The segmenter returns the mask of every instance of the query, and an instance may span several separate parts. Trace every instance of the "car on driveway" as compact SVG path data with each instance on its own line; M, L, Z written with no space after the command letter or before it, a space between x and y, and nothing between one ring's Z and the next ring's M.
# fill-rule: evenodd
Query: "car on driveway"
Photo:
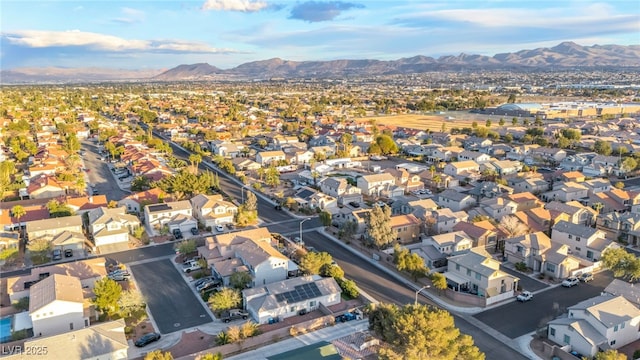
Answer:
M61 260L62 258L62 251L59 249L54 249L52 253L52 260Z
M588 272L586 273L581 274L579 280L586 283L587 282L592 281L594 278L593 274Z
M67 257L73 257L73 250L71 249L66 249L64 252L64 256Z
M354 208L359 208L360 206L361 205L357 202L354 201L347 203Z
M577 277L573 276L572 276L562 281L561 285L564 287L569 287L569 288L579 284L579 280Z
M249 314L246 312L239 309L234 309L226 311L222 314L221 318L220 318L223 322L228 323L233 320L240 319L247 319Z
M198 235L198 229L196 227L192 227L194 228L191 228L190 232L191 232L193 236Z
M216 229L217 232L222 232L224 231L224 227L221 225L216 225L215 229Z
M195 260L191 260L186 262L182 264L182 269L185 273L189 273L192 271L203 269L199 261Z
M173 232L173 234L176 240L178 239L182 239L183 237L182 233L180 229L174 229Z
M144 335L137 340L135 342L135 346L138 347L143 347L153 342L158 341L161 337L162 336L158 333L152 332L154 333L148 333Z
M516 297L516 300L520 302L524 302L529 301L533 299L533 295L531 292L527 291L524 291Z

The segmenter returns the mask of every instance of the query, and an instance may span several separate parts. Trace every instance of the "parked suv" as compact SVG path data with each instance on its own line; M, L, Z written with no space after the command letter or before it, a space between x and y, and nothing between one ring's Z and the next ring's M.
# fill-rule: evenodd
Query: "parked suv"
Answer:
M581 274L580 279L579 277L580 281L585 282L585 283L593 280L594 278L592 273L586 272L588 273L586 273Z
M577 277L573 276L571 276L563 281L561 285L564 287L572 287L579 284L579 280Z
M54 249L52 253L52 260L61 260L62 258L62 251L59 249Z
M516 297L516 300L520 302L524 302L529 301L533 299L533 295L531 292L527 291L524 291Z
M182 239L183 237L183 236L180 229L175 229L173 230L173 234L175 238L176 239Z

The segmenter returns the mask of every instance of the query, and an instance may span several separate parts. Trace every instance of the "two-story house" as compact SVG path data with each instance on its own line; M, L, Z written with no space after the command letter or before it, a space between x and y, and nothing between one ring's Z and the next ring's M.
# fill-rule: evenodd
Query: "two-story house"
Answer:
M551 239L555 242L569 246L571 253L581 258L594 262L600 259L602 252L611 247L618 247L612 242L605 238L605 232L589 227L583 225L575 224L565 221L560 221L553 225Z
M497 232L495 228L487 220L479 222L474 223L470 222L459 222L453 227L453 231L463 231L473 242L472 247L476 247L480 246L483 247L488 245L495 244L497 240Z
M511 215L516 213L517 209L517 204L513 201L507 198L497 197L499 198L492 198L484 199L480 201L479 206L483 213L495 220L498 221L503 217L507 215Z
M361 190L362 194L370 196L379 196L384 191L388 191L390 188L395 187L395 178L391 174L387 173L383 173L379 174L367 175L362 176L357 179L357 187Z
M445 207L428 213L425 219L425 225L427 233L436 234L451 232L454 226L461 221L467 221L469 216L466 211L453 211L449 208Z
M471 173L476 173L480 171L480 165L474 161L470 160L466 160L468 161L452 162L447 164L444 168L443 172L448 175L455 177L464 177Z
M74 233L82 233L82 218L78 215L72 215L74 216L60 217L40 220L30 221L26 223L26 235L29 241L38 240L36 239L45 238L51 240L58 235L66 231Z
M490 161L492 159L491 158L488 154L476 151L470 151L466 150L458 154L458 160L461 161L465 161L470 160L475 162L478 164L482 164Z
M569 247L563 244L553 243L549 237L543 232L537 232L529 234L523 235L513 238L505 239L505 247L504 252L508 262L515 263L524 263L535 272L539 272L557 279L561 279L569 276L575 270L579 268L580 264L579 259L569 254Z
M88 231L92 236L95 246L103 251L108 248L113 249L128 249L129 235L133 233L141 224L138 218L125 212L125 207L113 208L101 207L88 212L88 221L89 227Z
M159 230L163 227L167 225L169 232L172 232L177 229L184 233L188 233L193 227L197 228L197 221L193 216L193 209L191 203L187 200L180 201L148 205L144 206L144 220L146 225L149 230Z
M468 194L459 192L452 189L448 189L436 195L435 201L439 206L444 208L448 208L454 211L460 211L465 210L475 205L476 205L476 199L472 196Z
M31 319L33 327L33 332L35 336L50 336L60 334L66 332L84 328L89 326L89 318L84 316L84 301L83 297L82 286L79 279L71 276L57 274L53 274L36 283L30 288L29 301L29 315Z
M264 151L256 153L256 162L263 166L267 166L273 164L277 164L278 162L286 159L285 153L281 150L276 150L272 151Z
M224 200L222 194L208 195L200 194L190 199L190 200L195 216L205 228L209 228L213 229L216 225L230 224L234 222L234 217L238 210L238 207L234 204L228 201Z
M409 243L416 242L420 233L421 229L421 222L415 216L411 214L405 215L399 215L391 216L390 222L390 226L392 230L396 235L396 240L400 243Z
M561 214L565 214L568 218L566 221L576 224L580 224L590 226L595 220L597 213L595 210L580 203L575 201L564 203L557 201L553 201L545 204L545 209L551 211L555 220Z
M572 351L588 356L593 356L600 351L608 349L617 349L635 341L640 337L638 330L640 323L640 309L621 296L601 295L581 302L567 308L568 313L566 317L557 318L548 322L547 338L563 346L569 346Z
M463 292L476 295L483 300L485 306L513 297L518 285L519 278L504 272L499 269L500 263L496 260L482 248L474 248L464 254L453 256L448 258L447 271L443 274L447 279L447 281L456 292Z
M548 182L541 178L530 178L518 177L514 177L507 180L508 186L514 189L514 192L519 193L524 192L528 192L532 193L537 194L547 191L550 187Z
M170 195L169 195L162 190L158 188L155 188L135 193L129 195L118 201L118 206L120 207L125 206L127 212L137 214L141 214L142 209L146 205L159 203L170 199Z
M473 240L463 231L456 231L427 237L422 241L422 245L433 245L441 254L449 255L463 252L472 248L473 246Z
M541 194L541 200L548 202L556 200L557 201L568 202L583 199L588 197L588 188L581 184L574 182L565 182L554 185L553 190L546 192Z
M635 246L640 245L640 213L635 213L627 212L623 213L613 212L598 215L596 222L596 228L605 232L606 238L613 241L622 240L626 241L630 245Z

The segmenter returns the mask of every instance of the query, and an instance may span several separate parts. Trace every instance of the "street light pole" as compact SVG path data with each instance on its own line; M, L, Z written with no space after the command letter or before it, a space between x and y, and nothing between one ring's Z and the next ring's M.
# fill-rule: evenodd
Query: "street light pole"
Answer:
M418 301L418 294L423 290L427 288L430 288L430 285L426 285L416 291L415 294L415 300L414 305L416 305L417 307Z
M300 244L303 244L303 237L302 226L305 221L311 220L311 218L305 218L307 219L303 219L299 224L299 231L300 237L299 235L300 240Z

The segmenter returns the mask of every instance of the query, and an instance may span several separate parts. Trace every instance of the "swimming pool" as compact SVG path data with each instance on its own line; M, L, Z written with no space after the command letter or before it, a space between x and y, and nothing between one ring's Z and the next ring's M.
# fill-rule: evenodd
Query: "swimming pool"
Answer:
M11 328L12 318L10 317L6 317L4 318L0 318L0 342L7 342L11 340Z

